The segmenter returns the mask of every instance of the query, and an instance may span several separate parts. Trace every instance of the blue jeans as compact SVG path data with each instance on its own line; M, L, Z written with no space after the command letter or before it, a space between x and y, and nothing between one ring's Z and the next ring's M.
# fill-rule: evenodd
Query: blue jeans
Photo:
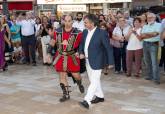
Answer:
M158 50L159 46L158 43L143 42L145 43L143 43L143 47L144 61L147 69L146 70L148 78L152 79L156 81L160 81L159 69L158 64Z

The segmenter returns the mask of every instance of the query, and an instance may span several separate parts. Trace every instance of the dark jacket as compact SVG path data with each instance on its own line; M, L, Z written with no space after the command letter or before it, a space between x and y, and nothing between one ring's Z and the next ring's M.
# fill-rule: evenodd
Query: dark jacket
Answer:
M108 38L108 33L105 31L97 27L90 41L88 49L88 57L89 63L92 69L96 70L104 68L107 65L112 65L114 61L113 58L113 49L110 45L109 36ZM85 42L87 37L88 31L89 30L84 30L83 33L82 38L83 36L82 41L79 48L79 52L80 54L84 54Z

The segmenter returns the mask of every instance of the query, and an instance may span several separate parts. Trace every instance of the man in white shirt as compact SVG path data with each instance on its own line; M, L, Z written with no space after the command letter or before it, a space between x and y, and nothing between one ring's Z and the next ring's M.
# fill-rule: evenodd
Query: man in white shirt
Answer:
M81 31L83 31L85 28L83 18L83 13L82 12L78 12L77 15L77 19L73 24L72 26L75 28L76 28Z
M31 13L30 12L26 12L26 14L23 14L23 17L19 17L17 21L17 25L18 23L21 27L22 40L22 44L25 55L26 60L26 64L30 64L30 55L31 53L32 61L32 65L35 66L36 66L35 54L36 52L35 53L36 49L36 45L35 30L35 21Z
M124 14L124 16L128 24L128 25L133 26L133 18L130 17L130 15L129 11L125 11Z

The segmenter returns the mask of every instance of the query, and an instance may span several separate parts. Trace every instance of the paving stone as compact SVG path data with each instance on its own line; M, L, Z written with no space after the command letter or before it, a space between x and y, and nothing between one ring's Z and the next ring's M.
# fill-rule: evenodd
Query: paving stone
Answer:
M82 100L85 95L80 93L78 88L76 84L73 84L72 78L68 78L69 85L71 86L70 90L73 91L69 94L71 95L71 99L64 103L60 103L58 99L62 96L62 92L59 86L59 75L55 72L53 67L46 67L39 64L37 67L28 66L24 65L15 65L9 66L9 70L5 72L0 72L0 114L165 114L164 107L165 109L165 76L161 73L162 77L160 85L156 85L151 81L147 81L142 78L138 79L134 77L127 78L124 74L117 75L113 73L112 69L107 76L103 74L101 78L103 90L105 94L105 102L95 105L91 104L90 110L86 110L79 106L78 102ZM86 72L82 75L83 81L85 88L85 93L86 93L89 82Z

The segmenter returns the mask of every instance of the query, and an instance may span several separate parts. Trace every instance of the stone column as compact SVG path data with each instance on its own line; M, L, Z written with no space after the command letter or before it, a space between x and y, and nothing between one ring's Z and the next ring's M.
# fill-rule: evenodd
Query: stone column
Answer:
M103 14L106 15L107 15L108 9L108 4L107 3L103 3Z
M124 10L125 9L128 8L127 2L124 2L123 5Z

